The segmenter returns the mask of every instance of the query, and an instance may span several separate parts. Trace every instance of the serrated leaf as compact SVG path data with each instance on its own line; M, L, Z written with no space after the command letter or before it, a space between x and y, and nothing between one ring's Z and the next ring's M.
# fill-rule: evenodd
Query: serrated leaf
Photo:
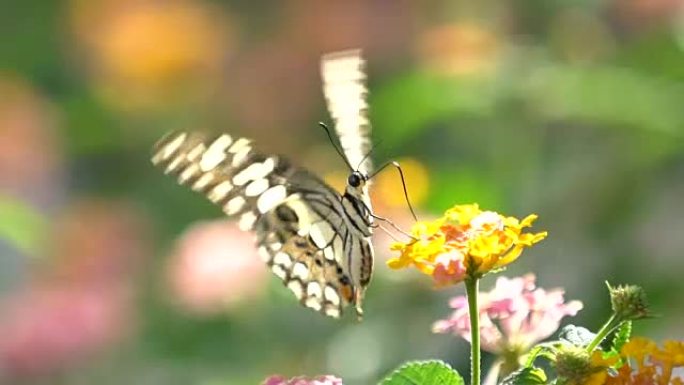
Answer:
M464 380L460 375L447 364L441 361L415 361L405 364L396 370L381 382L381 385L464 385Z
M518 370L512 373L503 380L500 385L538 385L547 383L547 378L545 373L542 369L535 367L531 367Z
M566 341L577 347L584 347L589 345L594 339L596 335L587 329L579 326L571 325L567 325L560 331L559 337L561 340Z
M608 370L615 370L621 367L625 363L624 359L620 357L620 351L624 345L629 341L631 335L632 327L632 321L626 321L621 324L617 329L614 334L610 344L610 350L603 354L604 358L608 358L615 357L619 360Z
M611 345L611 350L617 353L619 353L622 348L624 344L628 342L631 336L632 326L632 321L626 321L621 324L618 329L615 333Z

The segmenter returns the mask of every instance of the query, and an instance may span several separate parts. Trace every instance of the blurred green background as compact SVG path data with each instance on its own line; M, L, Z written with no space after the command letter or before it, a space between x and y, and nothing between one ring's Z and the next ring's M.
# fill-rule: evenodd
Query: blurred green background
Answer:
M467 375L467 342L430 334L431 322L448 314L447 299L463 290L436 291L416 271L390 272L384 263L389 254L387 237L376 237L376 275L367 293L365 322L328 320L301 307L254 255L251 237L241 234L211 205L151 167L148 157L152 143L170 129L213 129L254 138L264 152L281 153L338 183L345 168L315 122L327 120L318 71L320 54L360 46L368 61L371 116L376 162L397 158L405 164L410 192L424 220L456 203L479 202L482 207L521 217L533 212L541 216L534 228L549 231L549 238L528 252L504 274L536 273L541 287L565 287L567 298L583 300L586 308L572 321L596 330L609 312L604 281L644 285L659 318L636 324L636 333L658 339L683 338L684 196L684 11L681 0L483 1L141 1L135 0L9 1L0 8L0 253L0 382L10 384L257 384L269 374L337 374L349 384L370 384L406 359L442 358ZM376 211L408 227L411 222L396 174L390 171L379 176L373 191ZM489 276L482 285L486 290L494 280Z

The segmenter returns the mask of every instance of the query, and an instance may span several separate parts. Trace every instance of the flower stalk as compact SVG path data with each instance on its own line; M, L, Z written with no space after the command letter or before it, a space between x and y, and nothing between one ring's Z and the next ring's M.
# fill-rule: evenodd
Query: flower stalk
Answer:
M471 328L471 385L480 385L481 358L480 353L480 335L479 318L478 293L479 279L475 278L467 278L465 281L466 291L469 308L469 317Z
M401 254L386 261L391 269L400 269L412 266L424 274L432 277L436 287L446 287L464 282L466 290L471 349L471 385L481 385L481 337L478 292L479 279L489 273L498 271L515 261L523 251L547 237L547 232L530 233L524 230L531 227L537 216L533 214L520 220L514 217L504 216L493 211L482 211L476 203L468 205L456 205L446 211L443 216L431 221L421 221L412 225L410 242L396 242L390 247ZM433 330L446 330L447 321L436 324Z
M634 285L626 285L613 287L606 282L609 290L613 312L611 316L599 331L593 341L588 345L586 350L591 353L609 333L626 321L632 321L652 317L647 301L645 292L641 287Z
M614 312L607 321L601 328L596 335L593 341L587 346L586 351L590 353L594 351L594 350L608 334L618 326L622 321L617 320L616 314Z

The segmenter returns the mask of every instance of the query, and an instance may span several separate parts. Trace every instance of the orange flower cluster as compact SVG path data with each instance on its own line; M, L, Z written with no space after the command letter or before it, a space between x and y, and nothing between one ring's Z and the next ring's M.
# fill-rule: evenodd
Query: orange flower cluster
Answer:
M444 216L430 222L417 222L412 229L413 240L406 243L399 242L392 245L391 249L401 252L400 256L388 260L389 268L397 269L414 266L423 273L432 276L438 286L456 284L468 278L478 278L494 269L502 268L517 259L525 247L529 247L545 238L548 233L523 233L523 229L531 226L537 216L532 214L522 220L512 217L505 217L493 211L482 211L477 204L455 206L445 212Z
M621 350L620 355L625 364L618 368L615 376L609 375L605 369L591 375L583 385L684 385L684 380L677 376L673 377L673 369L684 367L684 341L669 340L664 343L662 348L658 347L656 343L649 339L640 337L635 337L625 344ZM602 353L598 350L592 357L592 366L605 368L613 364L615 360L608 362L601 357Z

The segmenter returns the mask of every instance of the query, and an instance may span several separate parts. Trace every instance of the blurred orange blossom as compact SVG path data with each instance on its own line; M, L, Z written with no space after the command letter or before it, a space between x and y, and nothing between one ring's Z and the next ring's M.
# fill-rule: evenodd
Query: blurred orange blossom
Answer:
M417 42L417 52L427 68L441 74L464 76L486 75L492 72L496 66L502 48L500 38L492 31L484 26L474 22L462 22L435 27L426 31Z
M75 35L84 47L89 66L100 91L114 105L131 106L142 106L155 105L176 97L196 96L196 92L211 85L217 75L222 63L222 59L231 48L230 36L226 32L227 24L213 8L206 4L194 1L175 1L155 2L136 0L91 2L73 1L72 12Z
M619 355L623 364L617 368L617 373L608 373L608 367L614 365L619 359L615 356L606 358L600 350L594 351L591 357L591 374L587 375L581 385L618 385L641 384L678 385L684 384L682 377L676 375L674 370L684 368L684 341L678 340L666 340L661 348L653 341L647 338L637 336L633 338L622 347Z

